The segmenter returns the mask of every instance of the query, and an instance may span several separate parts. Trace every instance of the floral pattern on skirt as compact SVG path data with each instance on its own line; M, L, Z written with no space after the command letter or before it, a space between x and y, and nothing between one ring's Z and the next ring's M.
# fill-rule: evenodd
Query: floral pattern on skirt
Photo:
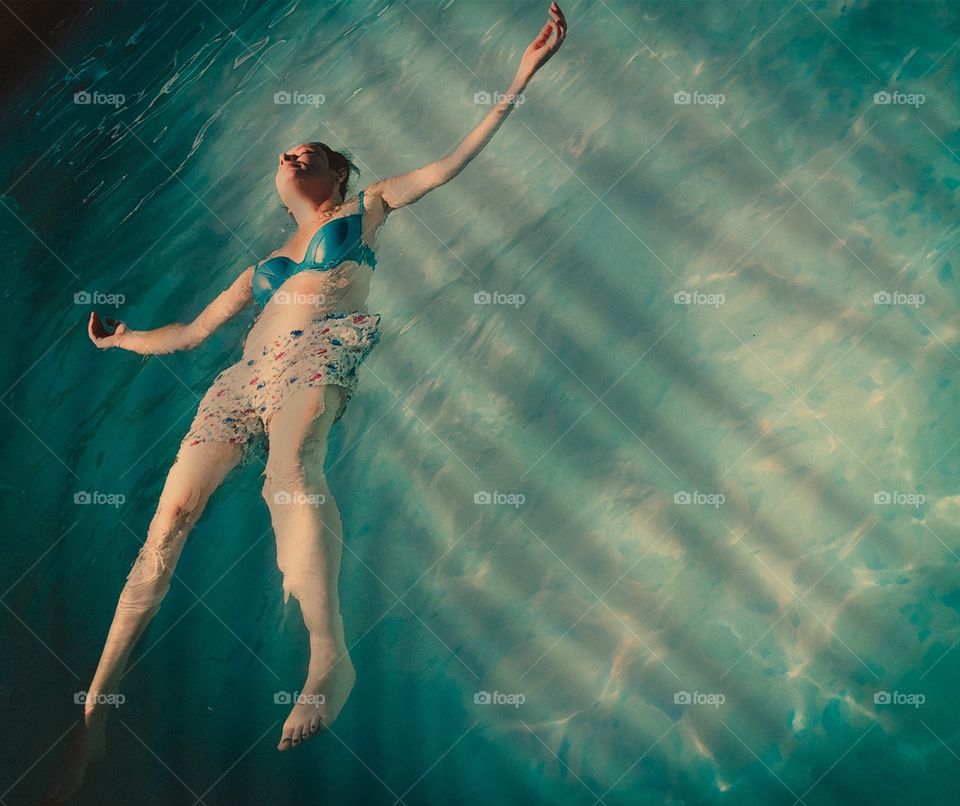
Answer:
M190 446L205 442L225 442L244 444L265 431L271 418L294 389L332 384L343 387L346 392L334 420L339 420L353 395L358 381L358 369L380 339L380 314L354 313L331 313L313 319L303 329L290 331L262 348L258 358L243 358L220 373L199 403L197 414L181 444Z

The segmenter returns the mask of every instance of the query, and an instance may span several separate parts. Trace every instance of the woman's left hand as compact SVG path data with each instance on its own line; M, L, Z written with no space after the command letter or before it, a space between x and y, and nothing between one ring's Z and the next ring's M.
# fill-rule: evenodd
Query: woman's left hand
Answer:
M549 14L552 20L547 22L537 37L527 48L522 57L517 77L525 84L557 51L561 45L566 35L567 25L565 18L557 3L553 0L549 8Z

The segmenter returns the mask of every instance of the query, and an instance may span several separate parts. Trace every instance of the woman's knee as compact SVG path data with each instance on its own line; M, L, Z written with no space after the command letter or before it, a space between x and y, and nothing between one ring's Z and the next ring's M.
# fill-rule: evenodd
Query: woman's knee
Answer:
M335 412L328 408L305 427L284 429L278 427L271 432L263 493L268 502L275 494L283 492L306 492L326 486L324 470L330 426Z
M169 590L175 562L174 552L178 549L169 541L148 539L141 548L119 597L118 611L132 613L140 613L157 608L165 597Z
M239 461L242 451L241 446L225 443L203 443L199 445L181 448L168 474L150 530L151 534L161 535L189 529L200 516L209 498L230 471Z
M183 533L191 528L202 513L209 493L198 487L193 486L175 491L164 491L150 525L147 536L161 539Z
M322 460L314 462L305 456L291 461L272 461L268 459L262 491L262 495L268 506L272 509L279 506L302 503L318 506L324 504L328 494L326 480L323 474Z

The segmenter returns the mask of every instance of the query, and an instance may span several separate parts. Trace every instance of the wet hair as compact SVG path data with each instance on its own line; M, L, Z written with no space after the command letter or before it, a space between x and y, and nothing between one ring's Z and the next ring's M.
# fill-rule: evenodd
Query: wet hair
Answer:
M325 144L318 141L307 143L324 151L327 157L330 168L337 174L346 171L343 179L340 183L339 188L340 195L345 198L351 174L355 173L359 176L360 172L359 168L353 163L351 154L346 149L342 152L335 151Z
M313 141L304 144L321 150L325 153L330 168L335 175L345 174L339 184L338 190L341 198L345 199L350 178L352 173L360 174L360 170L352 160L352 156L349 151L345 149L341 152L332 149L324 143L319 141ZM281 205L291 218L294 219L293 213L285 205Z

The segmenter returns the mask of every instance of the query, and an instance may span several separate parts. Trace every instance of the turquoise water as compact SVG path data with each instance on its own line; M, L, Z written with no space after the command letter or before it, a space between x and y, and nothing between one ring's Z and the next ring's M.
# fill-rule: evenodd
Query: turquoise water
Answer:
M960 467L955 195L959 182L957 3L567 2L568 40L488 147L454 182L392 216L381 232L370 310L383 312L384 332L332 442L327 470L346 532L340 595L359 682L331 734L287 754L274 750L287 709L273 697L302 683L308 647L294 602L285 607L256 462L233 473L192 534L169 595L134 657L110 731L110 764L93 770L78 803L632 804L957 803L960 644L956 475ZM150 358L93 348L83 330L91 306L142 329L191 318L243 268L276 248L290 231L271 179L278 151L308 139L350 149L363 172L359 187L441 157L483 116L474 94L505 89L521 53L544 20L547 2L214 2L106 4L86 16L49 62L4 105L0 225L6 255L3 504L4 761L0 795L6 804L29 803L51 773L79 691L88 684L119 593L197 400L218 371L236 359L252 314L241 315L195 352ZM126 98L119 106L72 104L73 93L89 87ZM274 104L278 91L324 97L318 104ZM475 304L481 292L523 296Z

